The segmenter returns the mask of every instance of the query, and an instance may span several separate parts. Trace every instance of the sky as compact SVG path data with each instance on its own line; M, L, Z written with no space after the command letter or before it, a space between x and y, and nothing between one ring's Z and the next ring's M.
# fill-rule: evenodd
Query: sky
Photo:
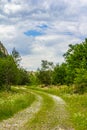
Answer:
M87 36L87 0L35 0L0 0L0 40L8 50L9 54L11 54L13 48L15 47L16 49L20 54L22 59L21 64L21 66L30 71L35 70L40 67L41 63L41 60L47 60L53 62L55 64L64 62L63 54L68 50L68 45L71 44L82 43Z

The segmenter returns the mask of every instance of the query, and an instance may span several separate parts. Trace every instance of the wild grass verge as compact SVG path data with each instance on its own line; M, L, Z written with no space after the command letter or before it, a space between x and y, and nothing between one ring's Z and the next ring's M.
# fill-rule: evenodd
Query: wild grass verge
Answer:
M29 91L29 90L24 89L20 87L21 88L17 87L12 87L11 91L7 92L8 91L1 91L0 94L0 121L4 119L6 119L12 116L16 113L31 105L35 99L35 96L30 92Z

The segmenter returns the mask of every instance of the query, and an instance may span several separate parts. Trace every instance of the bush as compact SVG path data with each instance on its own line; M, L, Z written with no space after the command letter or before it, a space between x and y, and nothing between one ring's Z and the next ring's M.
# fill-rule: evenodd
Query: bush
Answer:
M75 77L74 81L75 85L75 88L74 92L77 93L83 93L87 91L87 70L83 69L77 69L76 79Z

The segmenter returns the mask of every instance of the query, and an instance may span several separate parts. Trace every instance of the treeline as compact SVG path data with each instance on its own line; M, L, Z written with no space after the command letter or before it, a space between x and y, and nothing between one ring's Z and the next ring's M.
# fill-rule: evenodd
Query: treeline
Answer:
M42 60L41 68L37 70L37 72L36 73L32 75L32 73L30 76L32 80L31 79L31 83L34 83L43 84L43 86L52 85L64 85L73 86L74 89L73 92L78 93L85 93L83 92L87 91L87 39L85 39L85 41L81 43L73 45L71 44L70 43L68 51L64 54L65 62L60 65L58 64L54 66L55 65L51 62L45 61L47 60Z
M28 83L29 81L29 77L27 71L20 67L19 64L19 63L21 59L19 53L14 49L16 48L14 48L11 55L5 55L4 53L0 52L0 90L2 89L6 90L10 90L12 84L13 85L24 85Z
M44 86L55 85L59 86L62 85L66 85L70 88L72 85L74 89L73 90L74 93L83 93L87 91L87 39L85 39L85 41L81 43L73 45L71 44L70 43L69 48L65 54L64 53L65 62L61 64L58 64L54 65L54 63L46 60L42 60L41 64L41 68L40 68L35 72L28 72L24 69L20 67L20 62L21 58L18 52L14 49L13 50L11 55L4 55L1 51L0 54L0 89L5 89L9 90L11 87L11 85L40 85L44 87Z

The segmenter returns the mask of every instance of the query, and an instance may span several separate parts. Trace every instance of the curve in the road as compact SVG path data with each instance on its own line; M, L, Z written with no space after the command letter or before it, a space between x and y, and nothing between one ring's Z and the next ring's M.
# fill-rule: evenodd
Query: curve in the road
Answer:
M69 115L67 111L66 110L66 104L60 97L45 93L46 92L43 92L35 90L31 90L34 95L35 93L36 99L32 105L24 110L16 114L11 118L10 118L7 120L2 121L0 124L0 130L19 130L21 127L21 130L75 130L70 126L71 125L67 123L68 118L69 120ZM40 120L36 122L36 124L35 125L35 121L33 125L32 121L36 119L36 120L38 119ZM27 128L26 125L26 124L28 124ZM48 100L48 101L46 100L47 98ZM40 115L41 113L42 115L42 116ZM51 101L51 106L50 104ZM44 111L43 109L44 106ZM45 120L44 118L45 116Z
M36 114L35 119L34 119L31 121L27 123L27 128L25 124L25 130L74 130L71 125L69 119L69 115L66 109L66 103L59 97L51 94L47 94L47 93L40 91L36 91L35 89L35 93L37 93L41 96L43 97L43 104L42 104L43 106L40 111ZM50 107L50 102L52 102L52 104ZM44 98L48 98L48 102L46 99ZM43 108L44 106L45 110L44 112Z

